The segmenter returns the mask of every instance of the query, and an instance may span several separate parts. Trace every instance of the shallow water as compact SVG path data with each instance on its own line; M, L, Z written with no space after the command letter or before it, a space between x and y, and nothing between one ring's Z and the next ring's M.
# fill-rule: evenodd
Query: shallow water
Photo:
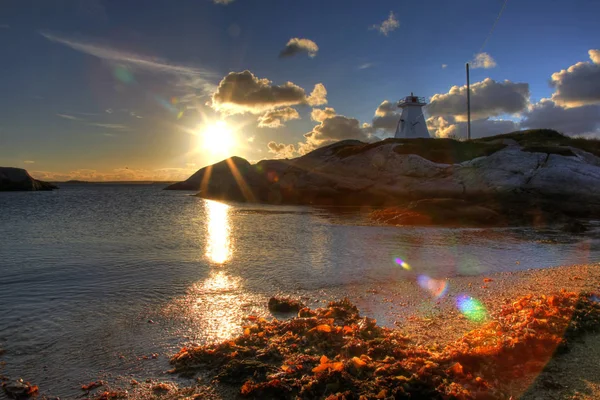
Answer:
M600 261L600 241L596 233L577 237L551 230L401 228L370 225L364 213L351 210L216 203L191 196L189 192L162 191L161 185L63 185L59 191L0 193L0 348L6 351L0 358L0 375L20 376L39 385L42 392L69 398L82 394L78 386L100 377L166 377L163 373L168 367L168 356L187 343L213 341L239 334L243 316L250 314L267 315L265 299L278 292L305 296L311 305L324 296L355 298L367 288L415 280L421 275L437 278ZM399 258L410 265L410 271L396 264ZM378 314L377 305L369 313Z

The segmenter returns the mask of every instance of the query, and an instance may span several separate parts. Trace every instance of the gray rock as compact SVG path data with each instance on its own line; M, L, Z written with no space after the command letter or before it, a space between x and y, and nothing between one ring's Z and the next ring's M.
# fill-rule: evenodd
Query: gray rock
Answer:
M418 154L401 154L394 150L406 143L390 140L369 144L353 141L342 141L316 150L299 158L288 160L265 160L253 165L238 157L232 158L244 183L252 193L253 201L292 204L355 205L383 206L394 205L408 205L411 201L434 198L461 199L470 202L468 207L458 207L462 212L478 214L474 219L495 220L498 213L510 219L514 217L523 221L539 220L565 222L564 213L571 217L600 217L600 157L578 148L563 146L572 150L568 156L553 151L543 152L545 146L529 147L525 152L519 142L519 136L527 133L517 133L508 138L500 138L493 152L473 152L474 158L479 154L490 154L455 164L438 163L427 159L427 151ZM201 183L210 167L204 168L183 182L173 185L169 189L200 190L199 196L232 200L250 200L240 192L240 179L235 179L228 164L224 161L212 166L212 177L207 189L201 190ZM555 132L549 138L555 141L562 136ZM449 153L439 159L456 159ZM478 142L474 146L486 147L485 143ZM433 151L429 158L437 159Z

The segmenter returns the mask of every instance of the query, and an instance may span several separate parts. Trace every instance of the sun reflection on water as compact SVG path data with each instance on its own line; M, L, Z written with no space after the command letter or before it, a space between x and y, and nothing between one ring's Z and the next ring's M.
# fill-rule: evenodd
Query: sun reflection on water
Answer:
M191 285L185 295L174 300L166 306L165 312L168 317L184 321L183 326L180 332L183 338L187 340L184 345L188 343L193 345L219 342L240 335L245 322L244 317L248 315L267 316L267 312L264 307L265 299L259 295L246 291L244 287L242 278L230 274L226 271L220 269L211 271L208 277Z
M231 239L229 217L230 205L209 200L205 200L205 205L207 217L207 241L206 256L212 261L219 264L223 264L231 258Z

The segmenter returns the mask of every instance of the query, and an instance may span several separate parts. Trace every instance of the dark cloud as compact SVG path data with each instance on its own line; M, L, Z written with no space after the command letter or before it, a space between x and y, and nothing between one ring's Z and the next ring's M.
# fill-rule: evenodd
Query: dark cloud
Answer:
M544 99L533 105L524 115L521 125L527 128L551 128L570 135L589 134L600 134L600 105L592 105L570 108L564 108L549 99Z
M319 48L315 42L311 40L302 38L293 38L288 41L285 47L280 53L279 58L288 57L303 53L307 53L309 57L314 58L317 54Z
M453 138L460 139L467 138L467 122L462 121L458 121L451 115L446 117L431 117L427 119L427 126L432 135L436 137L447 138ZM519 130L519 123L509 120L494 120L487 118L471 121L471 138L477 138L507 133L514 131Z
M276 128L284 126L284 122L290 120L299 119L300 117L297 111L290 107L283 108L269 111L259 117L258 122L258 127Z
M397 105L387 100L384 100L378 107L375 112L375 115L372 122L372 128L376 130L378 129L382 130L386 133L395 133L401 114L398 110Z
M510 81L498 82L486 77L484 81L478 82L471 85L471 115L472 119L480 119L503 114L513 114L525 110L529 103L529 83L514 83ZM466 86L453 86L447 94L437 94L432 97L431 101L426 110L427 114L431 116L453 116L459 121L466 120Z
M552 74L551 80L551 84L556 90L552 96L552 100L559 105L571 107L600 103L600 50L589 50L589 54L591 61L579 62L571 66L567 69Z
M242 72L231 72L221 80L217 89L212 96L212 106L217 110L232 114L245 112L258 113L277 108L301 104L318 105L326 103L326 96L327 92L323 84L318 83L308 97L304 89L290 82L280 85L273 85L269 79L260 79L247 70Z

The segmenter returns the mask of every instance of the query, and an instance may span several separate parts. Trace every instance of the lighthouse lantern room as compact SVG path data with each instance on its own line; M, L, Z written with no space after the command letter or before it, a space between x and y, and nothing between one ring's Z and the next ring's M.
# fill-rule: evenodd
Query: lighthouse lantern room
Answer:
M400 120L399 120L394 138L430 138L429 132L423 115L422 107L427 104L425 98L414 96L411 91L411 95L406 97L398 102L398 107L402 109Z

